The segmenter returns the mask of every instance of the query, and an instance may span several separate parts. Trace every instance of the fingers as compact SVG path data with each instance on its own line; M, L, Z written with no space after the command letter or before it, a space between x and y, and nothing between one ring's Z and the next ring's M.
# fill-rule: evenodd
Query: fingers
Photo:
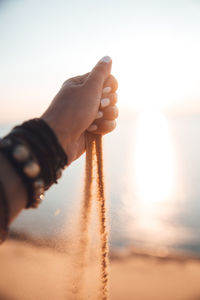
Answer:
M100 60L90 73L85 83L86 88L87 86L92 87L97 90L102 90L103 86L104 83L110 74L112 65L112 61L110 57L109 56L105 56Z
M100 123L102 119L102 118L106 120L113 120L117 118L119 113L117 106L111 106L106 108L102 110L100 110L97 114L97 116L95 122L98 126L99 121Z
M94 122L88 129L88 131L96 134L101 134L103 135L108 133L114 130L116 126L116 120L103 120L99 123L98 127Z
M118 99L117 94L116 92L112 93L109 91L118 89L117 88L117 82L113 76L109 76L108 81L107 79L106 86L108 82L109 86L110 85L109 87L107 86L104 88L102 93L102 97L100 101L100 107L95 120L89 127L87 130L96 134L101 134L103 135L110 132L114 130L116 126L116 120L115 120L118 116L118 109L116 105Z
M106 107L115 105L118 99L117 94L115 93L110 93L112 94L107 94L107 96L103 95L102 96L101 100L100 101L100 109L102 109Z
M109 76L104 83L103 94L105 94L106 96L107 93L114 92L118 89L118 83L116 79L113 75L110 74Z
M117 106L111 106L107 108L106 108L101 111L101 110L98 112L96 120L92 123L92 125L87 129L90 133L91 132L98 134L105 134L115 129L116 125L116 120L115 120L118 116L118 110Z
M115 120L118 116L118 108L116 107L117 97L116 91L118 87L118 83L114 76L110 74L112 62L109 57L105 57L99 62L89 75L84 84L85 85L89 84L95 86L98 91L101 86L101 94L100 105L98 113L97 113L95 121L91 124L87 130L94 133L99 134L105 134L112 131L116 126L116 120Z

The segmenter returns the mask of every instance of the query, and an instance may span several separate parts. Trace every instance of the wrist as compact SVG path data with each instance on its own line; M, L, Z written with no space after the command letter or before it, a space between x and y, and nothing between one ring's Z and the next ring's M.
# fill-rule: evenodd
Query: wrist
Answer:
M85 146L85 142L83 137L84 133L80 136L78 137L72 134L71 126L67 126L69 127L67 128L62 129L60 125L56 122L55 118L52 118L45 114L41 115L41 119L45 121L55 134L62 148L67 156L68 160L67 166L68 165L69 165L75 160L84 152Z
M41 117L42 120L46 122L46 123L51 129L53 131L57 138L59 143L67 155L66 148L67 150L67 145L70 144L70 143L72 139L70 136L69 131L69 129L61 129L58 123L55 119L50 117L45 114L44 113Z

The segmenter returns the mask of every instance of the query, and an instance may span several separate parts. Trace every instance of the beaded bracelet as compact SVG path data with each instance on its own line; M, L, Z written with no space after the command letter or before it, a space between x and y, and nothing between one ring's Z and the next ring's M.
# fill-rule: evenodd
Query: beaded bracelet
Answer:
M17 172L22 178L27 188L28 196L29 201L28 202L26 208L32 207L35 208L40 204L44 197L44 182L40 175L40 167L37 160L26 144L18 141L11 137L10 138L6 138L1 141L0 146L0 150L6 157L11 163Z
M31 207L35 209L44 198L44 191L46 190L62 176L62 170L67 166L67 157L58 140L55 134L45 121L39 118L28 121L19 126L17 126L5 137L0 142L0 150L7 158L24 181L28 194L28 202L26 208Z

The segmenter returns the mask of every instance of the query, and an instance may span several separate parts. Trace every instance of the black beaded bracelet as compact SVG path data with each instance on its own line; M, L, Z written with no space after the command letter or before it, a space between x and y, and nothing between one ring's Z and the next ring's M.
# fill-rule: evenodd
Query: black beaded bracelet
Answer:
M41 168L41 175L44 180L45 186L45 190L47 190L52 184L57 182L57 178L56 173L58 168L59 168L55 162L53 162L53 158L49 149L50 147L46 145L45 146L42 140L42 143L39 139L38 135L30 134L31 133L22 127L17 127L13 129L11 133L13 138L14 136L17 140L21 140L23 142L25 139L29 146L35 154L38 160L38 162ZM23 140L22 139L23 136Z
M28 202L26 208L33 207L37 207L43 199L44 195L44 182L40 175L40 167L35 157L26 144L19 141L11 136L2 140L0 144L0 149L1 153L3 153L22 179L27 189L28 198Z
M0 150L7 158L24 181L28 194L28 202L26 208L33 207L37 207L43 198L44 196L44 191L48 189L53 183L57 183L57 179L61 177L62 173L62 169L64 169L67 164L67 157L52 129L47 124L44 120L38 118L23 123L21 126L17 126L5 137L0 141Z

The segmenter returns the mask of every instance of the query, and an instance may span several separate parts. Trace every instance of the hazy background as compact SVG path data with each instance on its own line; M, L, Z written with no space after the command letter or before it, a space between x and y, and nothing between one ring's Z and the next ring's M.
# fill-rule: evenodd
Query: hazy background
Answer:
M119 101L120 117L116 131L104 138L107 197L109 206L110 234L110 242L113 247L130 244L154 247L166 252L171 248L200 254L200 184L200 164L199 160L200 144L200 1L175 0L171 1L130 1L103 1L50 1L9 0L0 2L0 127L0 135L3 136L17 122L39 115L45 110L65 79L90 71L99 59L106 54L113 58L113 73L119 81ZM67 169L59 184L47 192L45 201L38 210L24 211L11 228L37 235L54 236L67 228L66 220L71 221L73 214L73 206L80 205L82 190L84 163L84 157Z
M0 97L1 113L1 122L28 118L42 113L58 90L64 80L71 76L88 72L103 55L110 55L113 60L113 73L119 81L119 105L121 110L131 109L137 110L152 106L160 108L176 113L199 113L200 79L200 1L196 0L138 1L130 0L92 1L42 0L0 0L0 81L1 93Z

